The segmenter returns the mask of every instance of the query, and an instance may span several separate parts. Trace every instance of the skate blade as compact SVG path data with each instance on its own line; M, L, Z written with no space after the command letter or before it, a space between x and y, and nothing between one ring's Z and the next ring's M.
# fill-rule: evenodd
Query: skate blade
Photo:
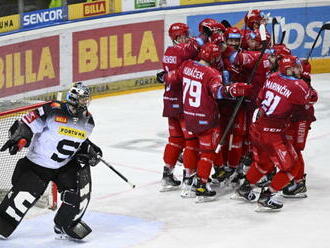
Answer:
M65 240L73 242L82 243L86 242L85 241L80 239L76 239L69 236L65 234L56 234L55 239L58 240Z
M6 240L8 239L0 234L0 240Z
M179 187L181 186L162 186L160 190L158 191L160 192L164 192L175 191L181 188Z
M194 192L183 192L182 194L181 192L181 197L184 198L195 198L196 197L196 193Z
M236 192L234 192L230 197L231 200L237 200L246 202L250 203L254 203L258 200L258 196L257 195L256 199L252 200L253 201L248 200L245 198L241 196Z
M280 208L276 209L268 208L258 204L256 210L255 208L255 212L257 212L262 213L262 212L266 213L269 212L267 213L274 212L278 212L282 209Z
M202 203L214 201L216 200L216 197L215 196L211 197L200 196L196 196L195 201L195 203Z
M281 192L281 196L285 198L294 199L298 199L307 198L307 194L305 193L299 193L295 195L286 195L282 193Z

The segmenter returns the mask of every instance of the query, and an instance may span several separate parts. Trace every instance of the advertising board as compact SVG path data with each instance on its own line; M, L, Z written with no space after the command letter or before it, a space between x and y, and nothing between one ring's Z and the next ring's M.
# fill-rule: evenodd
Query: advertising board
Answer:
M74 32L72 36L73 64L73 81L79 81L111 76L116 75L160 69L162 55L164 48L164 20L156 20L148 22L130 24L89 30Z
M20 16L18 15L9 15L11 16L0 17L0 33L7 32L19 29L20 27Z
M27 41L26 41L0 47L0 98L34 90L59 85L59 36L54 36Z
M109 14L110 12L110 0L100 0L98 1L88 2L84 3L72 4L68 5L68 19L71 20L84 18L89 17L102 15Z
M323 6L321 7L297 8L269 9L263 10L264 13L270 13L270 16L275 17L285 17L285 23L284 27L286 30L286 35L284 41L285 44L293 51L294 55L301 57L306 57L311 48L314 41L321 27L324 23L330 22L330 15L329 17L330 6ZM238 11L240 12L223 13L203 15L187 16L187 22L194 36L198 34L198 25L200 21L206 18L213 18L217 20L228 20L232 26L236 26L242 28L244 23L243 19L246 13L246 12ZM330 50L330 31L324 30L313 51L313 57L326 57L330 56L329 52ZM276 41L278 42L281 36L281 31L278 27L275 33ZM271 32L271 25L267 25L268 32Z
M50 25L56 23L60 23L66 20L66 16L65 9L67 8L63 8L59 7L61 8L54 8L29 12L24 13L22 17L22 23L21 25L23 28L30 27L45 26Z

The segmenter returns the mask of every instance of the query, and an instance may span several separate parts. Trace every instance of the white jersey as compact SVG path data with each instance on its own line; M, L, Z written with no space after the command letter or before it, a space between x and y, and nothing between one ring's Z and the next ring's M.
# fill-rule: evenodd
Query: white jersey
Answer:
M34 163L46 168L57 169L65 165L70 161L81 145L90 135L94 127L94 122L91 114L87 113L84 116L74 117L69 113L66 103L54 101L46 104L39 108L23 116L22 121L29 126L34 134L33 138L29 147L27 158Z

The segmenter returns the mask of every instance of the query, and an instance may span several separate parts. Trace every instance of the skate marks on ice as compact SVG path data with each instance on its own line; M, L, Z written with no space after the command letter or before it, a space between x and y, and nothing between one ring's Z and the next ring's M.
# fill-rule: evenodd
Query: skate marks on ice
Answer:
M64 248L68 247L95 248L117 248L133 246L155 238L161 231L164 223L156 221L151 221L136 217L97 212L88 212L83 219L90 225L93 230L91 234L82 241L76 242L68 240L57 240L53 231L53 214L48 214L25 220L21 224L16 231L9 239L5 240L0 239L0 248L29 248L33 247L48 248Z
M147 152L154 153L160 153L162 152L167 141L166 142L167 137L165 132L161 132L157 133L157 138L147 138L135 139L124 141L110 146L113 148L131 150Z

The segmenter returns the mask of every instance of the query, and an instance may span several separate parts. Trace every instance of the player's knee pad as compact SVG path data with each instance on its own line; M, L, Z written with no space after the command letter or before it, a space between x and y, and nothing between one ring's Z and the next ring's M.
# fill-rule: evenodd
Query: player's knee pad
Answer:
M74 232L76 225L82 225L81 220L86 210L90 200L91 186L90 166L86 166L77 172L77 188L64 190L61 194L62 203L56 214L54 220L55 224L58 229L63 231L70 236L74 238L81 239L90 233L91 229L89 232L87 227L83 233L78 234Z
M178 137L176 137L170 136L168 139L168 143L174 146L178 146L177 147L182 149L184 145L185 140L184 139L182 136Z
M0 205L0 235L7 237L14 231L21 221L29 209L33 206L43 193L47 186L48 182L44 182L38 175L31 171L25 171L21 176L17 178L13 187L7 194L3 200Z

